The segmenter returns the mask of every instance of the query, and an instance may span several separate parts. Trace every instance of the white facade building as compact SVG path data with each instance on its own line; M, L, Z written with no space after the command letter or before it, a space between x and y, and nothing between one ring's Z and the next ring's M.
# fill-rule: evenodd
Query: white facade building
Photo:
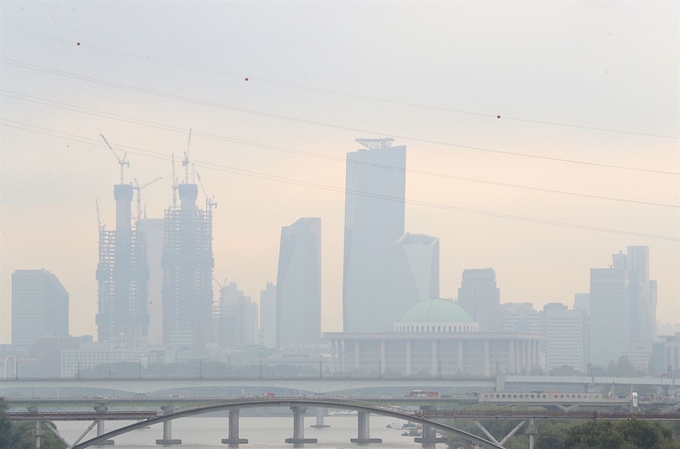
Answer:
M441 299L430 299L417 303L404 313L394 325L395 332L355 333L325 333L323 337L331 342L331 373L378 374L467 375L491 376L497 373L527 374L540 364L539 355L539 344L543 339L543 335L526 333L487 333L478 331L479 326L462 307L453 301Z
M145 367L147 363L147 359L144 351L137 349L127 349L111 344L101 343L103 344L88 344L82 345L77 349L68 349L62 350L61 359L61 377L72 377L77 376L80 371L96 367L98 365L122 362L140 363Z
M548 371L565 365L586 373L588 360L587 355L587 313L583 310L569 310L567 306L562 304L548 304L544 309L546 341L546 363Z

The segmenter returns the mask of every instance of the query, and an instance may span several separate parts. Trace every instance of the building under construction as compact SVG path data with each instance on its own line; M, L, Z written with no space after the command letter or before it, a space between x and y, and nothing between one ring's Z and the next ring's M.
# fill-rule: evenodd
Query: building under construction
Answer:
M147 335L149 318L147 305L148 289L148 271L144 233L139 233L132 228L131 206L133 195L133 185L124 184L121 174L121 184L114 185L114 197L116 204L116 229L108 232L101 224L99 230L99 260L96 273L98 284L98 312L96 321L98 328L98 341L105 342L121 336Z
M213 294L212 285L212 276L214 264L212 249L212 203L208 200L205 211L197 206L198 185L188 182L185 175L185 183L174 186L179 195L180 207L173 200L173 206L165 212L164 248L162 261L163 271L163 344L168 345L196 349L202 349L210 342Z

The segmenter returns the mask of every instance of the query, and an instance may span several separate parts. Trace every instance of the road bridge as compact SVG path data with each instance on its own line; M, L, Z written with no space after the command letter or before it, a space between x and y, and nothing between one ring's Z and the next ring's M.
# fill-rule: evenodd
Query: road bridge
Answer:
M97 437L71 445L71 449L83 449L95 445L104 444L112 438L126 433L160 423L164 424L163 439L157 440L157 444L178 444L182 442L172 438L169 423L175 419L222 411L229 411L229 438L222 440L225 444L244 444L249 441L240 437L238 427L238 410L246 408L277 407L290 407L294 414L293 437L285 440L288 443L296 444L303 443L317 443L316 439L304 438L303 416L307 407L353 410L358 411L358 437L350 441L358 443L380 442L380 439L370 438L369 414L377 414L418 423L423 425L423 437L415 440L424 444L431 444L444 441L435 437L434 433L435 429L445 432L459 435L483 447L495 449L504 449L501 445L445 424L439 423L413 412L372 404L367 402L325 398L239 398L219 404L203 405L182 410L166 409L165 413L112 431L98 433ZM47 416L53 416L46 413L44 418L38 415L32 416L39 421L48 420ZM16 417L16 413L9 416Z
M400 388L406 391L413 389L434 389L478 391L505 390L525 391L529 389L559 389L563 387L577 388L584 392L597 390L604 386L618 385L623 386L652 386L667 391L669 395L680 395L680 381L673 378L637 378L570 376L507 376L485 377L389 377L367 376L336 376L329 377L324 376L308 377L245 377L149 378L145 377L127 378L112 377L91 379L80 378L55 378L45 379L25 378L0 380L0 396L11 397L17 391L28 389L36 390L57 388L67 394L68 389L95 389L106 390L125 395L138 394L154 395L175 390L225 389L232 388L265 390L279 388L308 393L318 393L331 394L341 392L350 392L373 388Z

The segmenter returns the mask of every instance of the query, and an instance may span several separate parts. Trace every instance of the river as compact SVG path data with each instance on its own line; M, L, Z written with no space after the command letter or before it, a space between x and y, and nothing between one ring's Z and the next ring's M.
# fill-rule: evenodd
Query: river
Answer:
M182 440L182 445L164 446L156 445L155 440L162 437L162 423L146 428L113 438L116 445L107 447L128 449L153 448L201 449L218 448L225 449L229 446L221 444L221 439L226 438L228 433L228 417L193 417L174 420L172 436ZM239 446L243 449L275 449L293 448L293 444L285 444L284 439L292 437L293 431L292 413L290 417L240 417L240 436L249 440L248 444ZM359 446L349 442L350 438L357 438L357 416L327 416L324 423L331 427L321 429L309 428L315 421L314 416L306 416L305 421L305 438L318 438L318 443L305 445L306 448L325 449L357 448ZM386 428L388 424L396 422L402 424L406 422L371 414L371 438L382 438L383 444L368 445L377 449L422 448L420 444L414 442L412 437L401 436L401 430ZM90 422L56 422L58 429L68 442L73 442L85 430ZM133 423L126 421L106 421L106 431L112 430ZM83 440L87 440L97 434L94 428ZM446 445L437 445L442 449Z

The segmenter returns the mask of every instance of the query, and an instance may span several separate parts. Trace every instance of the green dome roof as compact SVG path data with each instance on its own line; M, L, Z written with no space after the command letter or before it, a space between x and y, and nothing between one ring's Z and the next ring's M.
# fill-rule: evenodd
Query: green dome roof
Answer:
M411 307L402 315L398 321L400 323L421 323L425 322L442 323L450 323L473 322L473 320L467 312L459 305L453 301L442 299L430 299L420 301Z

